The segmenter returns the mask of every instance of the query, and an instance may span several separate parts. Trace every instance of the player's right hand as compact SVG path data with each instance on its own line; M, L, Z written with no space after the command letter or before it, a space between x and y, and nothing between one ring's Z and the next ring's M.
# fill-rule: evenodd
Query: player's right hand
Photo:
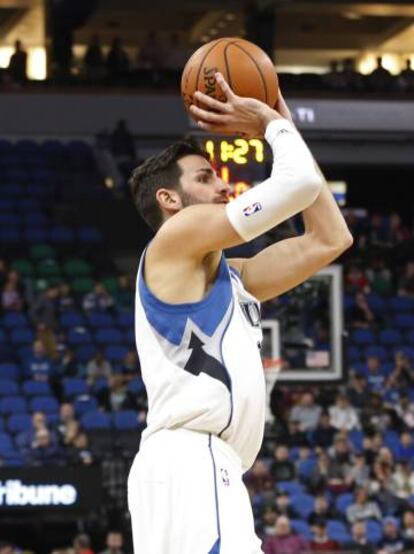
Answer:
M273 119L278 119L283 118L281 114L264 103L256 99L237 96L232 90L220 72L215 75L217 82L224 94L226 101L222 102L198 91L195 92L195 99L206 108L199 107L193 104L190 109L198 124L203 129L213 133L231 135L241 135L248 138L259 137L263 137L267 126Z

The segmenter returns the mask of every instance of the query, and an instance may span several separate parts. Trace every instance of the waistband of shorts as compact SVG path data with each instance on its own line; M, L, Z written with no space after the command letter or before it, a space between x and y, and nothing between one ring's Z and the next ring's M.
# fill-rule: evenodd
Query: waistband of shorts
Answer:
M242 464L239 456L232 446L216 435L210 433L181 428L174 429L160 429L155 431L148 435L142 434L141 445L149 444L154 441L163 440L170 442L174 447L179 448L180 442L193 444L197 442L201 445L211 448L213 453L217 451L221 452L233 462L241 470Z

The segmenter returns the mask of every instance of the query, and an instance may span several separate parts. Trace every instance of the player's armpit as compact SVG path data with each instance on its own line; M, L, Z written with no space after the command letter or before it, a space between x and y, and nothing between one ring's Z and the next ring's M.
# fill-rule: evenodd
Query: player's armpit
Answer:
M228 218L224 204L199 204L184 208L164 223L153 240L151 248L155 246L157 250L164 252L168 256L174 256L176 252L181 256L187 256L197 258L202 258L209 253L242 244L244 240L238 235Z
M299 285L341 255L341 253L349 247L348 243L334 245L323 243L310 233L300 236L283 240L266 248L252 258L243 261L241 277L245 288L260 301L265 301L280 295Z

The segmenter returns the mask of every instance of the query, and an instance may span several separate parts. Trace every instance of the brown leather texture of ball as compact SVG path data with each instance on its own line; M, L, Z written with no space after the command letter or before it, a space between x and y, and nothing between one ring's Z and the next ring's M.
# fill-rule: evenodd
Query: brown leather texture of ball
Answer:
M181 91L185 107L188 111L190 105L196 102L194 98L194 92L198 90L221 101L225 101L223 94L215 79L215 72L221 72L235 93L240 96L255 98L264 102L273 108L277 100L278 92L278 79L274 65L266 53L256 45L246 40L236 37L234 38L223 38L212 41L204 45L194 52L184 67L181 82Z

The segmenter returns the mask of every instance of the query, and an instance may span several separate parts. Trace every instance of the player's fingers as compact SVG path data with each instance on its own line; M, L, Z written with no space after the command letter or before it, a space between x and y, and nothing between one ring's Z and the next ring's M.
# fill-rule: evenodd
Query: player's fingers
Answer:
M236 96L226 81L221 73L216 73L215 76L218 84L228 100L230 101L235 99Z
M226 116L222 114L219 114L206 110L194 105L190 105L190 109L193 115L198 119L207 122L219 124L223 124L226 122L225 119Z
M218 112L223 113L228 113L231 107L226 103L215 99L199 91L195 91L195 98L204 105Z

